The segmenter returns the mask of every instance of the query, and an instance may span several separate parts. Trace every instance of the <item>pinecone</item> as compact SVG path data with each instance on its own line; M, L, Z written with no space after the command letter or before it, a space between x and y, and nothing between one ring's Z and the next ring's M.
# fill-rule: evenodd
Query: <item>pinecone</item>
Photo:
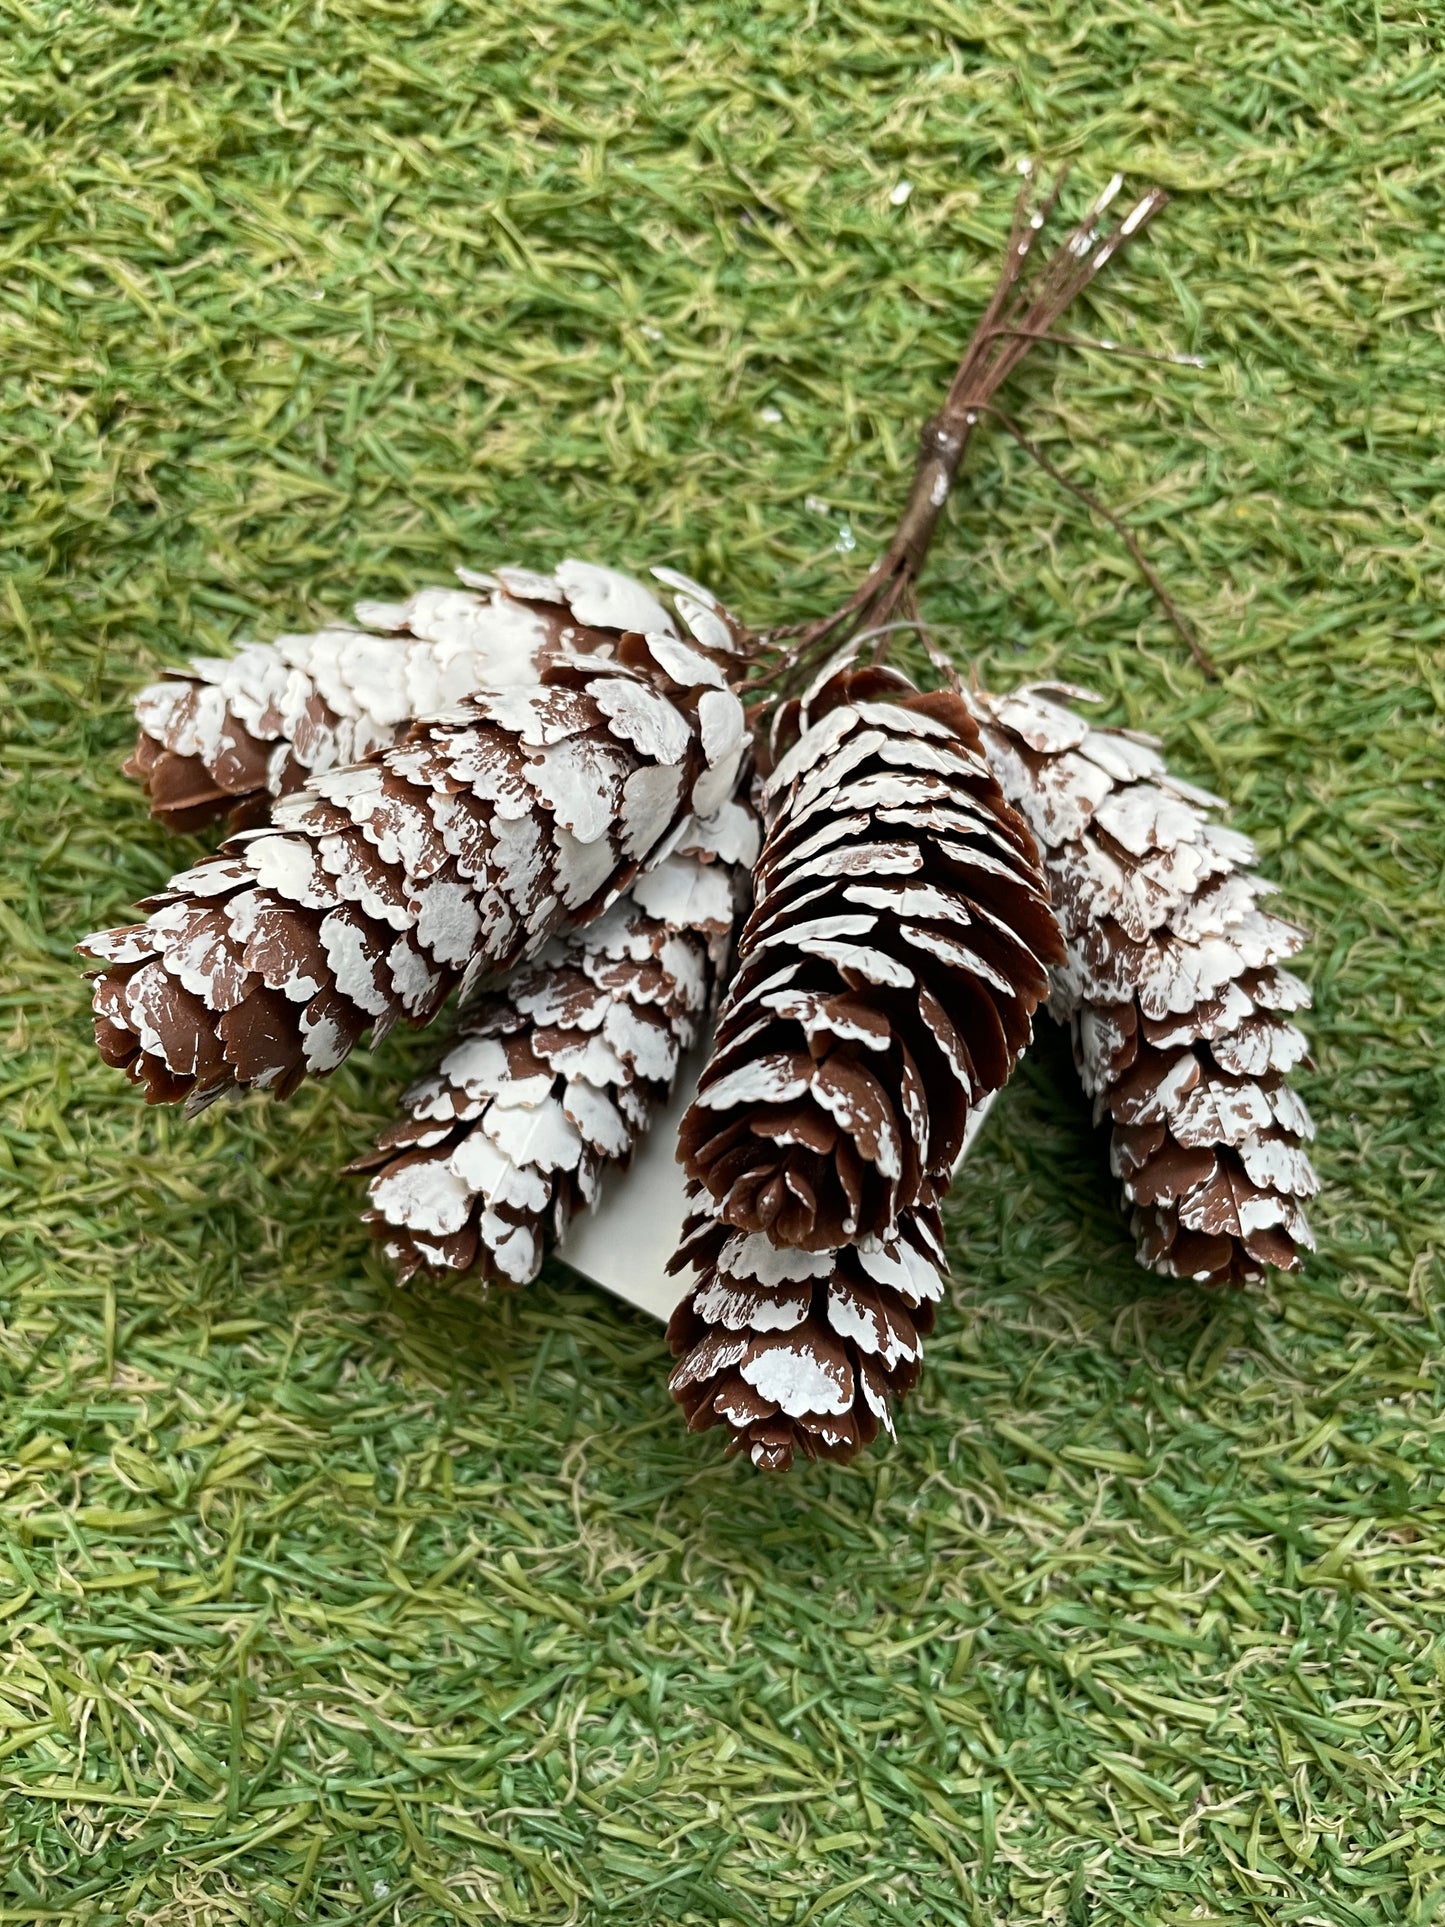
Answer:
M672 1271L692 1267L699 1275L671 1316L667 1339L679 1362L668 1383L694 1431L724 1423L730 1430L729 1453L745 1450L760 1470L786 1471L798 1450L810 1459L849 1460L884 1428L893 1436L890 1403L915 1386L922 1367L922 1337L931 1331L945 1263L941 1226L933 1204L902 1211L891 1240L819 1250L780 1248L763 1232L739 1232L720 1220L717 1204L701 1186L693 1186L690 1212Z
M710 818L693 821L679 846L598 920L548 944L534 960L462 1011L457 1038L436 1071L404 1094L407 1116L383 1134L375 1150L351 1168L374 1171L366 1215L405 1282L421 1267L522 1286L537 1275L548 1233L560 1243L574 1211L594 1205L607 1168L628 1163L635 1142L670 1095L680 1056L694 1044L726 961L759 839L756 814L736 799Z
M370 1025L374 1042L403 1016L416 1025L431 1020L451 989L535 954L554 934L599 915L652 862L691 813L712 814L731 795L747 744L744 711L712 655L663 630L614 635L610 655L558 653L533 686L483 692L359 764L318 774L275 807L273 828L243 832L149 903L147 923L90 937L79 948L104 964L94 994L100 1052L146 1088L148 1101L205 1100L235 1085L288 1094L306 1074L334 1070ZM700 606L699 626L735 640L718 615Z
M1248 838L1208 818L1219 799L1169 774L1149 737L1089 724L1058 698L1096 700L1071 686L1039 684L1002 698L975 691L971 696L991 763L1005 792L1039 840L1069 955L1053 976L1050 1009L1072 1025L1076 1063L1098 1118L1113 1122L1111 1161L1131 1205L1140 1261L1156 1270L1213 1285L1251 1282L1269 1265L1294 1270L1313 1241L1300 1201L1319 1186L1303 1146L1314 1126L1286 1075L1306 1054L1306 1039L1286 1014L1309 1006L1308 988L1281 964L1304 943L1302 931L1259 907L1274 887L1249 872L1257 856Z
M556 653L608 650L621 630L671 630L671 618L649 589L616 571L568 559L552 575L506 566L489 575L459 568L463 589L425 587L403 603L359 602L356 627L337 623L315 634L284 636L269 644L247 643L231 658L199 658L139 692L134 706L141 733L125 770L145 784L154 814L175 830L195 830L224 816L236 830L268 821L273 799L296 792L311 774L357 762L394 741L412 718L437 714L477 689L529 684ZM669 569L653 572L680 592L679 608L712 647L726 649L724 616L707 592Z
M1004 1081L1028 1039L1050 964L1063 955L1030 836L989 773L969 708L957 692L922 694L893 668L857 665L851 653L827 666L803 697L779 709L773 749L787 745L764 790L768 830L754 879L757 900L740 939L738 969L724 1002L713 1055L681 1130L680 1153L692 1182L692 1211L673 1269L698 1272L668 1327L678 1364L670 1385L695 1430L722 1422L762 1469L785 1469L796 1452L846 1461L891 1423L889 1405L917 1381L944 1254L937 1207L981 1107Z
M1047 989L1046 965L1063 957L1032 840L990 774L968 706L956 692L919 693L898 671L845 658L828 665L805 696L779 710L774 747L797 735L766 785L768 831L755 876L756 903L740 939L738 969L720 1015L715 1049L682 1128L680 1153L689 1175L711 1194L725 1225L812 1252L898 1238L901 1214L932 1203L948 1184L973 1106L1004 1082L1031 1034L1032 1013Z

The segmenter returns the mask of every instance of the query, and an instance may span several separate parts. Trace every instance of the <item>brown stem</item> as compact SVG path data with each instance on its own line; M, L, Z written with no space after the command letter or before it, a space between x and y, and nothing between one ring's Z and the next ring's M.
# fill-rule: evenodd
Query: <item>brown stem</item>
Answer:
M1123 543L1204 675L1211 680L1218 679L1219 669L1201 644L1145 555L1134 533L1122 519L1103 504L1088 490L1059 470L1053 463L1001 410L985 404L989 412L1028 456L1049 476L1110 525Z
M856 590L833 613L811 623L775 630L772 639L791 638L791 645L757 681L756 687L791 685L814 661L846 644L862 630L877 631L900 611L917 613L914 589L963 456L989 399L1106 263L1140 231L1166 200L1155 188L1101 241L1098 222L1119 184L1116 177L1065 241L1041 264L1034 263L1033 244L1057 201L1058 182L1034 208L1032 184L1026 184L1017 201L1002 274L954 376L941 409L924 427L909 497L887 551Z
M1045 342L1066 347L1098 351L1122 358L1146 361L1167 365L1204 369L1209 365L1204 357L1186 353L1150 351L1111 340L1052 330L1012 330L1008 333L1023 336L1034 342Z

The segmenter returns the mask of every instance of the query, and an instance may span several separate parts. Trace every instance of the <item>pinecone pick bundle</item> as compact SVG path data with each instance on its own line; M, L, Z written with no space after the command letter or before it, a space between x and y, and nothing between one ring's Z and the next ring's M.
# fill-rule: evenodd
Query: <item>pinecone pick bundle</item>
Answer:
M966 446L990 413L1033 454L991 397L1163 202L1152 192L1108 228L1117 177L1051 254L1036 246L1055 196L1020 195L1001 279L922 444L896 536L856 591L829 615L760 638L685 576L654 568L659 591L596 564L459 573L463 586L357 606L356 622L193 663L141 692L133 761L156 815L179 829L229 818L233 835L146 905L146 921L90 937L98 1048L154 1101L201 1105L248 1087L283 1096L401 1021L427 1024L455 989L463 1002L454 1038L357 1169L368 1173L368 1220L404 1280L419 1270L520 1286L637 1147L721 995L713 1051L680 1131L687 1215L671 1271L688 1279L669 1326L672 1392L694 1430L718 1426L761 1469L849 1458L893 1425L893 1405L917 1384L947 1266L939 1208L969 1136L1029 1042L1040 1002L1071 1024L1079 1073L1111 1138L1144 1264L1209 1285L1246 1283L1308 1249L1309 1116L1287 1081L1306 1044L1290 1018L1309 998L1285 965L1303 937L1266 908L1250 842L1212 818L1218 800L1169 775L1149 738L1089 724L1070 706L1083 692L1043 683L1000 697L958 682L925 693L886 660L892 630L922 627L916 584Z

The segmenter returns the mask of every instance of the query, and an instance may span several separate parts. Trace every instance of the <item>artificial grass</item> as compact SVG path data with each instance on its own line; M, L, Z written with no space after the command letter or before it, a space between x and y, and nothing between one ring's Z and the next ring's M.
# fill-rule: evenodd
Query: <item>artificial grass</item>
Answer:
M1124 10L1105 0L755 5L111 4L57 12L5 9L0 373L9 477L0 910L0 1385L0 1921L930 1923L1430 1922L1445 1869L1440 1341L1442 1066L1440 463L1440 32L1418 7L1272 0ZM1103 688L1114 716L1161 730L1180 769L1225 790L1314 939L1321 1253L1305 1275L1248 1298L1209 1299L1138 1272L1059 1037L1047 1034L997 1112L950 1207L957 1281L896 1450L769 1484L684 1433L665 1391L661 1334L555 1269L525 1296L490 1304L391 1289L337 1176L429 1045L399 1038L283 1107L158 1115L95 1059L73 943L195 854L154 828L119 770L130 690L162 664L494 559L669 559L706 577L759 622L823 607L885 535L924 418L986 292L1023 154L1171 188L1174 204L1077 325L1208 358L1204 371L1045 351L1013 402L1049 454L1130 517L1224 675L1203 683L1112 535L997 435L975 448L929 574L928 613L995 681L1048 671Z

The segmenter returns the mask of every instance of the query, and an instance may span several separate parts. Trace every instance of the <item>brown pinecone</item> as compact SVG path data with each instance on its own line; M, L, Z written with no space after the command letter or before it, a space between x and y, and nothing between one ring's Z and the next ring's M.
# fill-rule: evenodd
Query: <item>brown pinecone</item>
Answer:
M677 1365L670 1385L695 1430L721 1423L762 1469L786 1469L795 1453L846 1461L891 1423L889 1404L917 1381L944 1254L937 1210L971 1126L1026 1044L1050 964L1064 955L1029 834L990 775L968 705L953 691L922 695L897 671L848 658L829 664L803 698L780 708L773 737L780 755L764 792L767 835L754 878L755 899L698 1097L682 1123L680 1152L692 1183L692 1212L672 1269L698 1272L668 1327Z
M273 799L297 791L311 774L357 762L395 740L412 718L437 714L478 689L533 683L542 665L560 651L607 650L622 630L670 630L669 615L649 589L616 571L569 559L552 574L504 566L490 575L458 569L464 588L425 587L403 603L359 602L355 625L334 624L316 634L283 636L268 644L247 643L232 658L199 658L141 691L134 704L141 733L125 771L143 781L155 815L176 830L195 830L225 815L236 829L268 821ZM652 572L679 590L679 610L711 648L728 648L720 633L729 623L707 592L669 569Z
M767 836L755 875L755 904L739 943L738 967L720 1016L715 1050L682 1127L680 1156L730 1227L821 1254L850 1243L895 1240L903 1212L932 1202L947 1185L974 1105L1004 1082L1030 1036L1033 1011L1047 989L1046 965L1063 957L1032 840L989 771L968 706L957 692L920 693L891 667L858 667L850 656L825 668L805 697L779 711L775 747L797 734L766 785Z
M1293 1270L1313 1242L1300 1200L1319 1188L1303 1146L1314 1126L1286 1075L1306 1054L1306 1040L1286 1014L1309 1006L1308 988L1280 962L1300 950L1304 933L1259 906L1273 887L1250 872L1257 856L1248 838L1208 818L1220 800L1170 775L1149 738L1087 723L1059 698L1093 699L1067 685L1035 685L1007 697L972 695L989 758L1009 799L1026 818L1040 844L1069 955L1054 975L1050 1009L1072 1025L1076 1062L1097 1116L1113 1122L1111 1160L1130 1203L1141 1262L1161 1272L1215 1285L1256 1280L1267 1264Z
M273 828L243 832L150 903L147 923L90 937L79 948L103 963L94 998L101 1055L146 1087L148 1101L202 1100L235 1085L289 1093L306 1074L334 1070L370 1026L374 1041L403 1016L416 1025L430 1021L451 989L534 954L556 933L597 916L653 861L691 813L711 814L731 795L747 744L744 711L712 656L664 632L618 635L611 656L558 654L535 685L482 693L357 765L320 774L275 807Z
M701 1186L693 1186L690 1212L672 1271L691 1268L699 1274L669 1320L668 1343L679 1360L669 1386L696 1432L722 1423L730 1429L729 1453L745 1450L760 1470L787 1470L797 1450L809 1458L847 1462L883 1429L893 1436L891 1401L913 1389L921 1372L923 1337L931 1330L945 1263L941 1228L934 1205L905 1209L887 1243L847 1244L826 1251L779 1247L763 1232L741 1232L720 1221L715 1202Z
M371 1171L369 1220L405 1283L420 1267L521 1286L536 1277L548 1236L560 1242L574 1212L595 1203L607 1168L628 1163L635 1142L669 1098L680 1055L694 1044L728 956L759 838L756 814L736 799L710 818L694 820L675 851L649 871L600 919L547 945L537 957L463 1010L456 1040L434 1074L419 1081L402 1098L407 1113L353 1169Z

